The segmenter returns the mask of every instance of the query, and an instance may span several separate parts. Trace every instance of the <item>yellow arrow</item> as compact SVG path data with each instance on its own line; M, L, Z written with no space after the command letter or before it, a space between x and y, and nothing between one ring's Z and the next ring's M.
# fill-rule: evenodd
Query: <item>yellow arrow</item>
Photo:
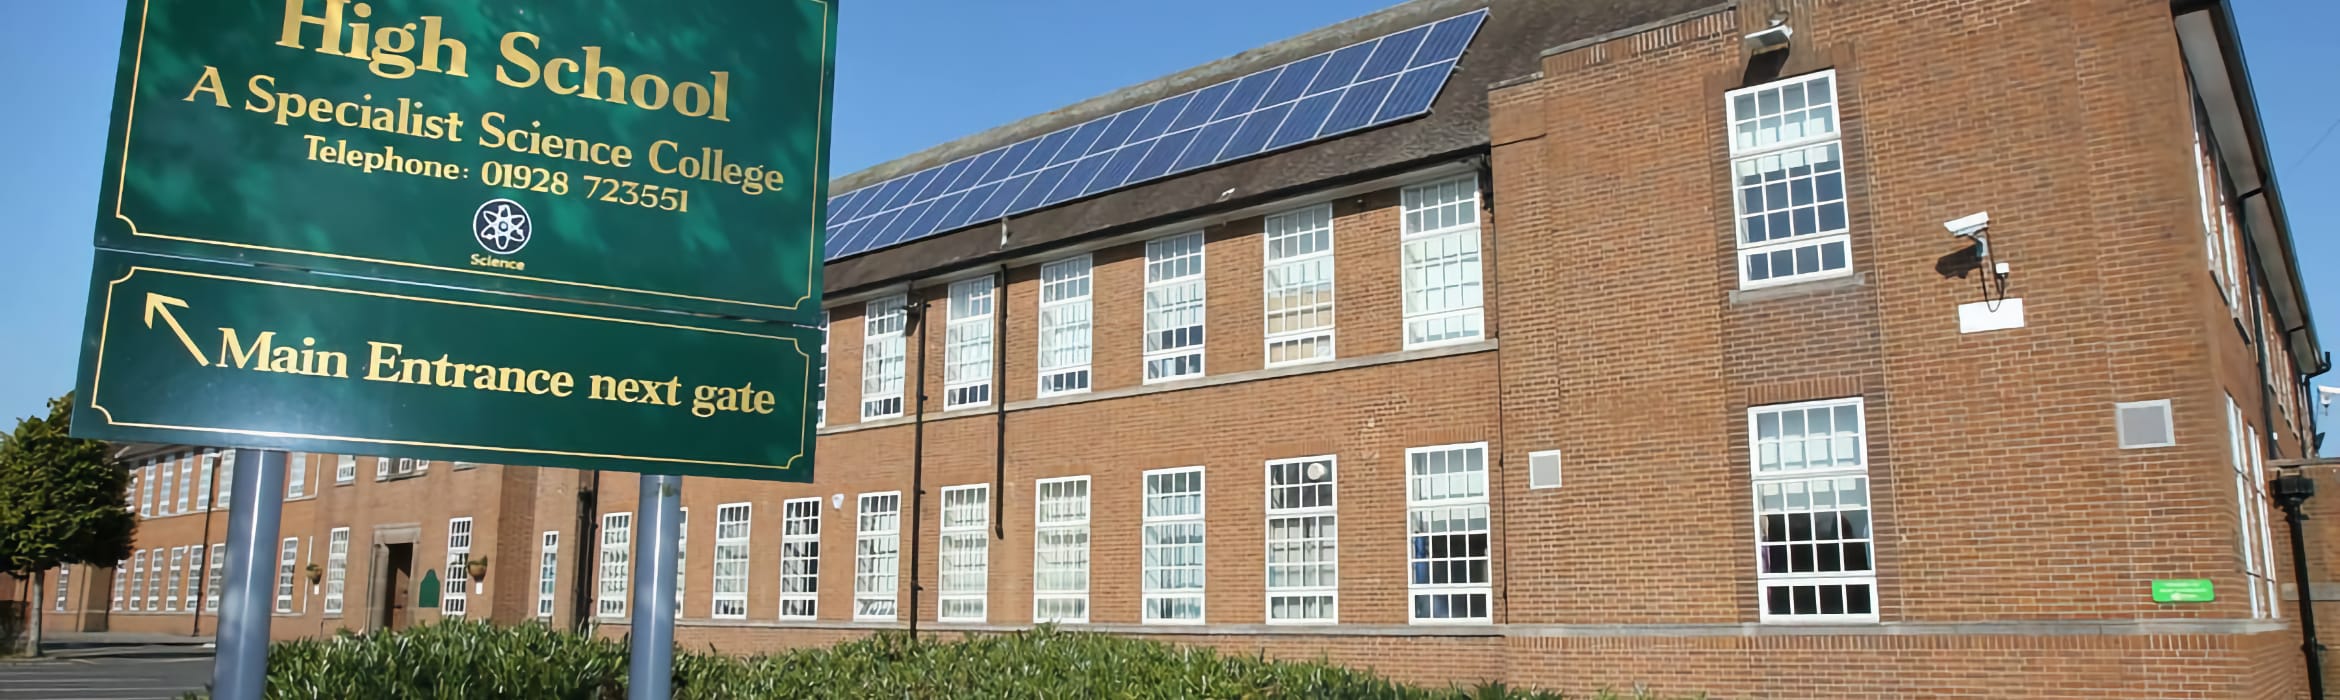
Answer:
M144 312L144 321L147 328L152 328L158 314L190 354L203 366L210 366L209 362L172 314L169 307L187 308L187 303L180 299L151 292L146 297Z

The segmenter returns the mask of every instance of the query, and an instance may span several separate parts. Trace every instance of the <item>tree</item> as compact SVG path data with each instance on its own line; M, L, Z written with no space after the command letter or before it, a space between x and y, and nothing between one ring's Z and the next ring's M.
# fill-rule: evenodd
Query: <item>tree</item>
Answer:
M109 464L105 443L69 436L73 394L48 401L48 416L21 418L8 438L0 443L0 571L32 579L33 591L47 591L42 579L49 570L65 565L86 564L111 567L129 555L136 522L126 494L127 472ZM39 656L41 639L41 609L36 596L28 602L29 653Z

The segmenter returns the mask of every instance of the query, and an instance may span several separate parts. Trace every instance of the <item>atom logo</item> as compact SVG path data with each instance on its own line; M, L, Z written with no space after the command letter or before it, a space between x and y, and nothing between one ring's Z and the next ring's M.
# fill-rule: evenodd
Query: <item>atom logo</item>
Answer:
M497 198L485 202L476 210L473 221L475 240L485 249L494 254L507 255L517 252L527 245L532 235L532 225L528 212L520 204L508 199Z

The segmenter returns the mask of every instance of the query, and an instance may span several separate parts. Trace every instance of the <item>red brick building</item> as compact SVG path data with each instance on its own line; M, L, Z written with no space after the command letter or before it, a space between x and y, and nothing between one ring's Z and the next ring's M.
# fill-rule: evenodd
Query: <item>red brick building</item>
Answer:
M688 480L679 641L744 652L823 644L894 628L949 634L1019 629L1040 621L1274 655L1329 658L1424 682L1495 680L1574 691L1638 687L1730 697L2296 698L2305 688L2291 556L2264 482L2317 439L2304 378L2325 371L2228 9L2216 0L2031 2L1420 0L837 178L833 185L826 415L814 484ZM626 628L635 499L632 475L308 455L286 504L275 632L284 637L398 626L439 615ZM87 628L209 633L212 586L189 583L226 520L203 503L219 473L199 451L145 447L128 455L142 514L162 487L126 576L75 571L59 618ZM1380 78L1429 81L1428 114L1340 130L1352 95ZM1380 56L1455 40L1444 21L1488 10L1452 67ZM2215 602L2155 603L2153 580L2209 579ZM2330 578L2340 531L2311 530L2312 576ZM1983 211L1985 248L1944 228ZM1187 167L1217 127L1228 147Z

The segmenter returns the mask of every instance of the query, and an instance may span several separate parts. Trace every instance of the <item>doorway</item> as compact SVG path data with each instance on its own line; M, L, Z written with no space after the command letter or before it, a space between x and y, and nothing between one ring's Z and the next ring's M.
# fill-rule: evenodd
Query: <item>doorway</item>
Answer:
M411 618L408 605L412 599L412 579L413 543L384 544L382 563L374 588L380 597L374 606L381 616L376 621L375 629L394 631L406 628Z

